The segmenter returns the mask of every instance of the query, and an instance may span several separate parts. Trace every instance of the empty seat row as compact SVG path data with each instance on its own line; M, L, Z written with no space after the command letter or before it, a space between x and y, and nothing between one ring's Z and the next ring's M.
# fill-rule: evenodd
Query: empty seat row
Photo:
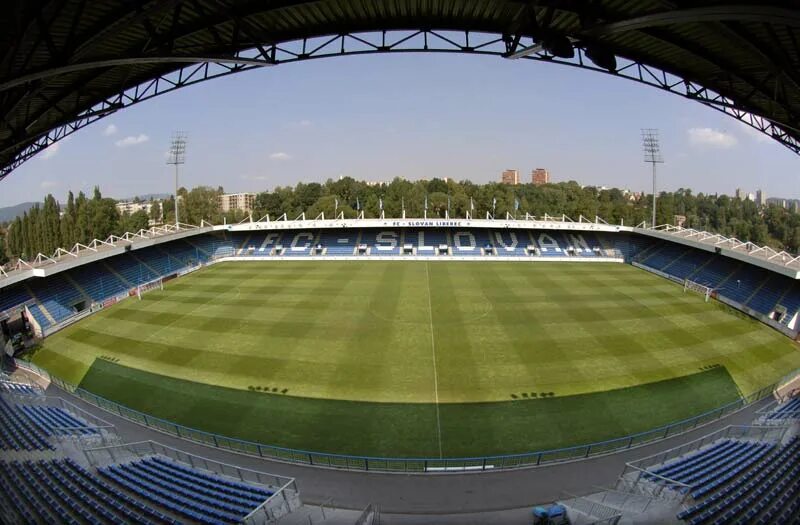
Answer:
M108 485L70 459L62 460L52 460L0 462L0 486L3 490L0 497L5 498L13 504L10 508L26 523L117 524L121 525L129 523L146 524L178 524L175 520L145 505Z
M8 403L0 396L0 449L18 451L51 450L55 448L47 439L50 434L44 432L37 428L27 415L20 411L18 407Z
M800 419L800 397L796 397L782 404L781 404L768 414L765 419L773 421L789 419Z
M268 490L253 485L232 480L183 465L165 458L154 457L99 469L100 474L149 501L193 520L203 523L237 523L256 508L272 494Z
M795 484L800 473L800 442L796 438L783 446L772 448L756 462L749 464L740 470L740 474L732 477L710 491L701 491L691 493L696 503L680 512L677 517L691 525L731 523L735 521L746 523L773 523L772 519L782 514L796 498Z
M40 390L30 385L22 384L9 381L0 381L0 392L4 392L16 395L35 396L39 396L42 394Z
M666 273L679 279L688 279L715 289L719 295L746 306L759 313L768 316L777 310L787 313L780 320L787 325L800 309L800 286L793 279L750 264L719 255L666 241L658 241L658 243L642 250L635 260L647 266Z
M88 435L98 433L96 429L87 424L86 422L63 409L59 407L43 406L29 406L21 405L17 408L28 416L33 423L47 435L64 435L73 434Z

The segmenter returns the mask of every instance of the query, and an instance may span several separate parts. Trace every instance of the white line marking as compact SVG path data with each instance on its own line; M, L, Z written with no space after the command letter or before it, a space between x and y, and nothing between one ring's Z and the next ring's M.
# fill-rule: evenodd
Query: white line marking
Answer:
M442 445L442 436L439 405L438 380L435 345L432 311L432 306L430 282L429 268L428 267L429 264L426 260L425 264L428 295L429 311L429 322L431 338L431 343L433 363L434 380L435 402L437 422L439 451L439 457L443 458Z

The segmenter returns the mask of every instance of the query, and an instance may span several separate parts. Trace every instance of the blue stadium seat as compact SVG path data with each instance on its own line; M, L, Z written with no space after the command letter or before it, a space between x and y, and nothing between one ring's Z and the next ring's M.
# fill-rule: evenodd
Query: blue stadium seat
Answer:
M326 231L322 232L319 239L319 243L324 247L326 256L354 256L357 234L356 230L343 230L341 231Z
M784 446L772 446L766 443L766 453L760 455L753 461L743 462L738 471L715 485L702 490L692 490L692 496L696 503L681 511L676 517L692 525L711 524L722 524L735 522L750 523L784 523L775 519L790 511L800 492L800 441L794 438Z
M530 237L526 231L503 230L492 230L490 234L491 241L495 248L496 254L501 257L511 256L516 257L527 255L527 247L532 244Z
M790 419L800 419L800 396L782 404L777 407L766 416L766 420L775 421Z
M451 231L451 251L453 256L481 256L483 252L487 247L494 248L487 230L477 230L459 229Z
M356 243L368 246L370 256L400 256L403 243L403 236L401 231L386 228L388 229L363 229L360 233L360 240ZM410 242L406 238L405 243ZM417 245L413 241L411 244Z
M4 450L25 451L36 451L53 450L56 448L47 440L52 433L45 429L38 428L28 415L21 411L19 407L9 404L0 396L0 449Z
M149 501L195 521L203 523L237 523L269 497L273 494L266 489L249 484L228 479L212 473L189 467L159 456L98 469L100 474Z

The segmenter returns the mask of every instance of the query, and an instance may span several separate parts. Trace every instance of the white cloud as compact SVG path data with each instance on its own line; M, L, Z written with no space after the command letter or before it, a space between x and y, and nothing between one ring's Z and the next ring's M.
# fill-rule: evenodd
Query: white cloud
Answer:
M104 130L103 132L104 136L110 136L115 135L118 131L118 130L117 126L113 124L109 124Z
M688 130L689 140L691 144L698 146L706 146L725 149L735 146L738 142L736 137L727 132L705 127L707 128L692 128Z
M145 134L140 134L136 136L131 135L124 138L115 142L116 146L121 147L126 147L143 143L149 141L149 136Z
M58 152L60 148L60 144L57 142L52 144L45 149L41 155L42 160L47 160L55 156Z
M291 123L290 126L296 128L307 128L312 126L313 122L311 120L305 119L301 119L303 120L296 121Z
M50 190L60 185L57 181L53 181L45 180L40 183L40 188L43 190Z
M290 160L291 156L287 153L283 152L276 152L271 154L269 157L272 160L283 161Z

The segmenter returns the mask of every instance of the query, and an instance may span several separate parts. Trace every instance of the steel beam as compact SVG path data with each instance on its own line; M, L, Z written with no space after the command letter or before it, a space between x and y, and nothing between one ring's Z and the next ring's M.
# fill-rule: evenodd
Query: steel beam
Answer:
M35 154L76 131L119 110L181 88L224 76L267 66L332 57L389 53L416 53L423 52L475 54L502 57L509 57L508 36L482 33L426 30L419 30L337 34L326 37L310 38L277 44L266 44L250 50L238 53L236 58L228 61L214 60L187 64L172 72L120 92L79 114L71 121L15 145L22 148L8 165L0 169L0 180ZM586 57L578 41L574 59L563 59L552 56L542 49L536 49L521 56L520 60L529 60L581 68L621 77L691 99L728 115L754 128L800 155L800 141L789 134L787 128L768 119L741 109L735 101L695 82L638 61L620 59L618 70L610 71L594 66Z
M264 59L232 57L164 56L149 56L114 59L100 60L52 68L22 76L9 81L0 83L0 92L31 82L61 75L94 69L129 65L152 64L214 63L221 64L239 64L262 67L272 66L276 64Z

